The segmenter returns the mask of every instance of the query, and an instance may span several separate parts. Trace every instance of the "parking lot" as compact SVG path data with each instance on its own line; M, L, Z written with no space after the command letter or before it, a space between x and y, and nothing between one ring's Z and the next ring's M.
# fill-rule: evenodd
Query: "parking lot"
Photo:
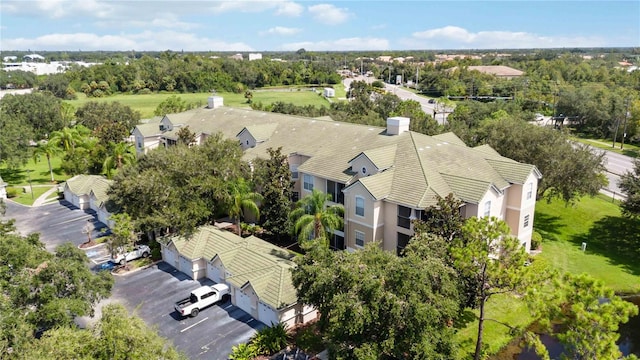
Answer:
M156 265L127 275L117 276L111 298L103 303L122 303L131 312L142 318L148 325L156 329L160 335L168 339L191 359L227 359L233 345L248 341L255 332L265 326L228 301L205 309L195 318L181 318L173 308L174 303L188 296L190 291L200 286L214 284L209 280L200 282L192 280L166 263L161 262ZM101 230L106 226L97 221L93 214L76 208L68 202L63 201L37 207L28 207L8 201L5 218L15 218L18 231L23 234L38 232L41 240L49 251L54 251L58 245L68 242L78 245L87 240L87 235L81 231L88 221L96 227L91 234L94 239L105 234ZM96 247L85 251L95 265L109 258L103 247Z
M196 318L183 318L173 309L174 303L188 296L191 290L203 285L212 285L211 281L194 281L164 262L161 262L151 267L125 276L118 276L112 295L112 299L124 305L151 326L155 327L160 335L173 341L174 345L191 359L227 359L233 345L248 341L255 332L266 326L227 301L202 310Z

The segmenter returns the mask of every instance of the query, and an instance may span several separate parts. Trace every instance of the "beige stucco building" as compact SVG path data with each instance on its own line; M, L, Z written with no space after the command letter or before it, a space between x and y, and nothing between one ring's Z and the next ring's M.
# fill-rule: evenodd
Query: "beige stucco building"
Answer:
M267 149L282 147L282 153L287 154L295 186L294 200L309 194L314 189L331 194L334 201L345 206L345 227L336 233L330 244L335 248L353 250L363 247L366 243L376 241L389 251L398 251L405 247L413 233L411 220L422 217L425 208L435 205L438 197L444 197L451 193L466 204L461 210L465 216L494 216L507 222L513 233L529 251L532 231L537 185L541 175L536 167L503 157L487 145L469 148L453 133L431 136L409 131L410 118L397 117L388 119L386 128L346 123L250 110L224 107L221 98L212 96L207 107L176 114L169 114L162 118L157 139L158 146L169 146L177 142L177 131L186 125L196 136L196 144L200 144L208 137L219 132L225 137L237 139L244 150L244 156L249 161L257 157L268 157Z

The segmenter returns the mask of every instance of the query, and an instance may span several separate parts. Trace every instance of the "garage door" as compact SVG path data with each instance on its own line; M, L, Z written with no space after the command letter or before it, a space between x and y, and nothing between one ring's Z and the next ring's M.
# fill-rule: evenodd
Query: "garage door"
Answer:
M164 257L164 261L170 265L174 267L176 267L175 260L175 253L171 250L170 249L165 247L163 253Z
M190 277L193 277L192 264L192 262L188 259L184 257L180 256L180 262L178 270L182 271L184 273Z
M207 277L217 283L221 283L222 281L220 274L220 270L216 267L209 263L208 265L207 263Z
M258 320L269 326L275 325L279 323L277 312L275 311L269 306L260 302L259 303Z
M235 293L236 295L236 305L244 311L251 315L252 314L251 299L248 295L244 294L241 290L236 289Z

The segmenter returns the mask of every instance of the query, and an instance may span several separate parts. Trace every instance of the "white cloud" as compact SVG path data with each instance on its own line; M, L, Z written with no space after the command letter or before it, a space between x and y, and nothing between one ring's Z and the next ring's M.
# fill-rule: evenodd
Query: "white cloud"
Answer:
M300 32L302 30L298 28L292 28L277 26L269 29L265 31L261 31L259 35L276 35L287 36L294 35Z
M298 16L304 11L302 6L294 2L286 0L235 0L233 1L215 1L212 6L208 7L214 12L219 13L236 11L241 12L253 12L251 13L261 12L269 10L275 10L275 15Z
M79 33L51 34L33 38L2 39L2 48L16 50L34 49L47 50L51 49L72 51L79 50L103 50L124 51L128 50L149 51L161 51L169 49L178 51L182 49L190 51L255 51L252 47L242 42L228 43L221 40L197 36L193 34L174 31L145 31L135 34L101 35L90 33Z
M302 48L313 51L351 51L374 50L389 50L389 42L387 39L377 38L365 38L355 37L353 38L346 38L334 40L326 40L314 42L310 41L282 44L282 50L289 51L295 51Z
M566 36L544 36L533 33L504 31L487 31L471 32L463 28L455 26L448 26L440 28L431 29L419 32L414 32L411 39L404 39L401 43L410 48L438 49L471 48L498 48L502 49L509 48L541 48L564 47L590 47L607 46L605 39L600 37L586 37L578 36L574 37Z
M331 4L319 4L317 5L309 6L308 9L313 16L316 21L327 24L334 25L342 23L346 21L350 16L349 12L347 8L338 8Z

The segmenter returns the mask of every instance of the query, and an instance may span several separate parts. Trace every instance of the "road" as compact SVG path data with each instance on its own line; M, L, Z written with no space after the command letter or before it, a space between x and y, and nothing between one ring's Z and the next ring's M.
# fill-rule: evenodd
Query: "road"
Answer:
M403 100L413 100L419 102L422 108L425 113L433 116L437 105L438 107L438 112L435 116L435 120L440 124L446 123L446 118L448 114L453 109L443 109L443 107L433 103L428 103L429 99L411 92L400 86L385 83L385 90L390 93L394 94ZM377 79L370 77L358 76L354 78L346 78L342 80L346 90L348 90L352 81L364 81L368 83L371 83ZM448 112L440 112L445 110Z
M620 179L620 175L633 171L633 158L628 156L609 151L602 150L605 154L605 165L607 170L606 175L609 181L609 185L605 189L616 194L622 193L622 190L619 188L618 183Z

